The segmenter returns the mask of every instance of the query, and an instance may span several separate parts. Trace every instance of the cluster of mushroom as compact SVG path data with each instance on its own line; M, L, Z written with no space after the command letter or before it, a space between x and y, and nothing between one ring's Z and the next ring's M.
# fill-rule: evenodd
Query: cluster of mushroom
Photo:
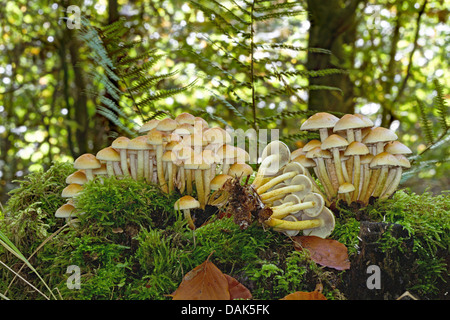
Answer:
M381 127L375 127L373 123L368 117L358 114L346 114L340 118L325 112L319 112L307 119L301 126L300 130L319 131L321 140L311 140L302 147L292 152L293 161L298 162L315 174L322 186L328 202L341 199L349 204L353 202L359 202L365 205L369 202L370 197L386 198L392 195L399 185L403 169L410 168L410 164L405 155L413 152L408 147L398 141L397 135L391 130Z
M334 215L325 205L325 199L319 191L313 180L305 168L298 162L291 160L291 153L288 147L283 143L279 141L273 141L267 145L262 154L262 161L254 180L252 186L259 196L264 205L268 206L272 209L272 214L264 223L275 230L282 232L289 236L295 236L301 231L306 235L312 235L324 238L328 237L334 229L335 224Z
M90 154L83 154L74 161L74 168L79 169L75 174L80 177L84 177L83 181L68 180L68 185L63 194L73 189L75 193L70 193L72 197L82 190L83 183L101 175L121 177L129 177L158 185L164 193L172 193L176 189L182 194L186 194L183 203L189 202L189 206L204 208L216 186L215 177L236 175L243 178L252 175L253 169L246 163L250 157L245 150L232 145L232 137L227 131L219 127L210 127L204 119L188 113L182 113L173 119L169 117L161 120L153 119L143 124L139 129L139 136L132 139L122 136L114 140L111 145L99 151L96 155ZM199 200L193 199L194 192ZM184 209L183 205L177 209Z

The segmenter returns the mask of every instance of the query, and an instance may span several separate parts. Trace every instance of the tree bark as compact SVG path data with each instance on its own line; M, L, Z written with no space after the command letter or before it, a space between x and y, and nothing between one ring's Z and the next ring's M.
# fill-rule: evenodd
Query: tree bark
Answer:
M350 57L345 51L343 46L346 44L353 44L356 39L356 29L357 23L355 17L358 5L365 0L355 0L347 1L345 6L342 5L344 1L328 0L317 1L313 0L307 0L310 25L308 45L308 48L317 48L329 50L332 54L319 53L310 50L308 54L306 66L308 70L319 70L329 68L349 69L352 65ZM310 90L309 94L308 107L311 110L324 111L333 111L347 113L353 113L355 104L354 97L354 86L348 74L340 74L317 77L311 77L309 80L309 86L327 86L340 88L342 92L334 90Z

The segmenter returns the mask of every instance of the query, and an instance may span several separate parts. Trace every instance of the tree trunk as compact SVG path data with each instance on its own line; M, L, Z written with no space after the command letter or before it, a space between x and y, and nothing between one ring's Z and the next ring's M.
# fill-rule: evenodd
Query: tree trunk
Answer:
M352 67L352 62L350 57L345 51L343 46L346 44L353 44L355 40L357 21L356 23L355 16L359 3L365 0L352 0L344 7L342 1L330 0L323 0L321 1L307 0L310 24L308 48L317 48L329 50L332 54L328 54L309 51L306 66L308 70L318 70L330 68L348 69ZM354 97L353 84L348 74L340 74L318 77L311 77L309 81L310 88L308 106L309 110L326 111L333 111L347 113L353 113L355 104ZM315 90L310 86L327 86L339 88L342 92L334 90Z

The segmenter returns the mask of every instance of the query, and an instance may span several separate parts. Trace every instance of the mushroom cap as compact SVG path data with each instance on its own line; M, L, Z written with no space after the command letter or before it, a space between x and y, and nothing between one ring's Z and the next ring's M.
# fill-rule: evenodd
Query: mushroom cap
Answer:
M313 202L315 203L314 207L306 209L303 209L303 212L307 215L311 217L315 217L319 215L323 209L325 202L323 198L320 194L312 192L311 192L304 197L302 202Z
M333 134L329 136L322 142L321 147L322 150L326 150L334 148L343 148L349 145L348 141L344 138L342 136L335 134Z
M291 160L295 159L296 158L301 155L305 155L306 153L306 151L301 147L302 148L295 149L295 150L291 152Z
M322 220L322 226L316 228L306 229L302 231L304 235L321 237L322 238L327 238L331 234L334 229L335 225L335 219L333 213L325 205L320 214L315 217L311 217L307 215L302 216L302 220L318 219Z
M409 161L404 155L400 154L397 154L393 156L395 156L398 162L398 165L402 167L407 169L411 167L411 165Z
M165 134L162 132L156 129L152 129L147 135L147 143L151 145L161 145L164 143L165 139Z
M128 144L130 140L128 137L122 136L117 138L112 142L111 147L115 149L127 149L128 145Z
M300 130L318 130L324 128L332 128L339 119L339 118L329 113L325 112L318 112L310 117L301 125Z
M178 160L184 160L189 159L194 151L193 150L193 149L188 146L187 146L182 143L179 143L173 147L172 151L177 159Z
M61 195L64 198L70 198L76 196L79 192L83 190L83 186L78 184L73 183L71 184L70 184L63 189Z
M174 162L176 159L175 154L170 150L168 150L164 152L162 157L162 161L165 162Z
M295 172L298 174L305 174L305 169L300 163L296 162L289 162L283 169L283 173L294 172Z
M75 215L72 213L77 209L71 204L67 203L59 207L55 213L55 217L60 218L69 218Z
M120 161L120 155L114 148L110 147L106 147L98 152L97 151L96 158L102 161Z
M245 177L250 176L253 172L253 168L249 165L245 163L236 163L230 166L228 174L233 177Z
M136 137L132 139L131 139L128 145L128 149L131 150L147 150L151 149L151 146L147 143L148 139L148 135L143 135L141 136Z
M283 198L282 202L285 203L292 202L294 204L300 204L302 202L300 198L297 195L293 194L289 194Z
M219 190L224 184L228 179L232 179L233 178L231 175L225 174L217 174L210 182L210 186L211 190Z
M350 143L346 149L344 153L345 156L364 155L369 154L369 150L367 146L361 142L355 141L351 143Z
M75 160L74 164L74 168L77 169L95 169L100 167L101 165L100 161L92 154L87 153L80 156Z
M290 150L286 144L278 140L275 140L266 145L266 146L263 150L262 155L261 153L262 163L266 159L271 156L276 155L276 161L270 161L270 166L266 170L265 175L271 175L275 174L290 161Z
M239 147L235 147L235 162L238 163L245 163L249 161L250 161L250 157L249 153L245 150Z
M314 139L312 140L311 140L303 146L302 150L306 153L317 147L321 147L322 142L320 140Z
M232 139L231 135L225 130L221 128L217 127L212 127L214 128L209 128L204 131L203 134L203 138L210 144L227 144L231 143Z
M209 128L209 126L208 122L204 119L200 117L195 117L194 127L197 123L197 125L201 124L200 125L203 129L208 128Z
M181 124L179 124L175 130L174 129L173 133L181 136L185 136L194 134L194 128L191 124L185 123Z
M174 131L177 127L178 126L178 122L176 120L169 118L165 118L159 122L156 128L157 130L166 132L170 131Z
M320 148L322 147L317 147L307 152L306 157L311 159L314 158L332 158L332 157L331 153L327 150L324 150Z
M374 144L380 142L384 142L393 141L398 139L398 137L394 132L389 129L382 127L376 127L371 130L363 139L363 143L368 144Z
M342 131L350 129L361 129L368 126L366 124L362 119L352 114L346 114L340 118L339 121L336 122L334 127L333 132Z
M199 201L192 197L193 196L186 195L182 197L175 202L174 207L175 210L182 210L198 208L200 207L200 205Z
M369 154L364 155L360 157L360 163L363 164L370 164L370 163L374 157L374 155L373 155L369 153Z
M292 160L293 162L297 162L301 164L304 168L315 167L316 165L316 163L311 159L306 157L306 155L301 155Z
M105 163L102 163L100 167L101 168L94 169L93 172L95 175L107 175L108 173L107 168Z
M398 162L397 158L393 155L387 152L382 152L382 153L375 155L370 164L370 168L375 169L380 168L384 166L398 166Z
M202 152L202 157L205 162L209 164L217 163L220 161L220 157L212 150L208 149L204 149Z
M178 124L182 125L183 124L188 124L192 126L194 125L195 120L195 116L189 113L185 112L184 112L176 116L175 120Z
M141 133L145 133L156 128L160 122L161 121L157 119L153 119L146 122L140 127L138 132Z
M292 193L296 195L301 199L303 199L307 194L311 192L312 188L312 184L310 179L305 175L301 174L300 174L292 178L288 185L292 186L297 185L302 185L304 186L303 190L292 192Z
M365 127L368 128L373 127L374 125L374 124L370 118L366 116L361 114L356 113L353 115L359 118L365 123Z
M353 184L346 182L339 186L338 193L342 194L352 192L356 189L355 188Z
M88 181L86 176L84 172L81 170L79 170L73 173L68 176L67 177L65 181L67 184L71 184L74 183L80 185L82 185Z
M410 154L412 153L411 149L402 143L398 141L391 141L386 144L383 150L392 154Z

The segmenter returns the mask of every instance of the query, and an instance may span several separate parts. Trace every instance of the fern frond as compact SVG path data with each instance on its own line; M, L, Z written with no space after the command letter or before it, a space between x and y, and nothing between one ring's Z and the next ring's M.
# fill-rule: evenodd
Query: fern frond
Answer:
M131 92L141 92L141 91L150 89L151 86L154 85L160 81L164 79L166 79L170 78L179 73L179 72L180 71L176 70L175 71L167 73L159 74L149 77L139 78L139 80L137 84L133 86L131 86L127 89Z
M449 110L444 97L444 89L443 87L437 79L436 79L432 82L434 82L436 93L436 95L433 100L433 105L436 109L438 113L439 118L438 118L440 125L441 129L445 131L449 128L448 120L447 119Z
M432 129L431 122L428 118L425 105L422 101L418 100L417 101L417 109L419 116L419 121L423 131L427 145L431 145L434 141L434 137Z

